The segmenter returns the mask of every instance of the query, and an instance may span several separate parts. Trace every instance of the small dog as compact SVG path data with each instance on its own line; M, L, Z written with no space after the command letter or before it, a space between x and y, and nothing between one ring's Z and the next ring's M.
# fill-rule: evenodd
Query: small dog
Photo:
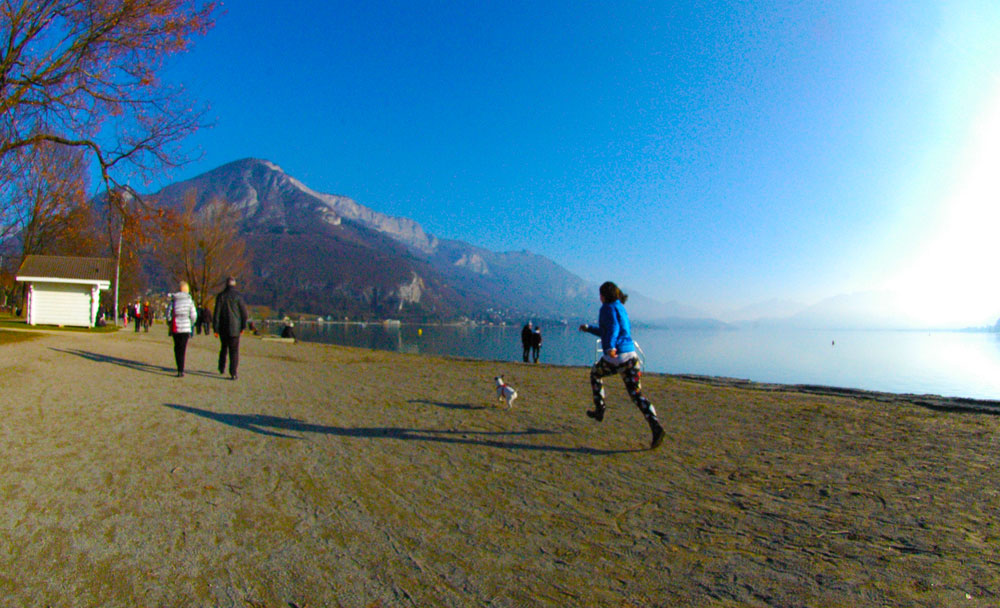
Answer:
M517 393L515 389L505 383L502 376L495 377L496 385L496 393L498 401L506 401L507 409L511 409L513 401L517 398Z

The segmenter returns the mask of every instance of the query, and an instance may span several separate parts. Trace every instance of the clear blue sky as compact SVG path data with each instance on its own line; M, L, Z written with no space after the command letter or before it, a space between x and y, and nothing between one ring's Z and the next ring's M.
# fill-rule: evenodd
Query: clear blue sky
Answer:
M1000 4L994 0L848 0L837 2L357 2L306 0L262 4L235 0L222 6L215 27L165 73L209 105L215 125L189 140L204 156L167 179L180 180L243 157L267 158L317 191L346 195L380 212L413 218L438 237L460 239L495 251L530 249L593 281L611 280L664 301L677 300L714 312L777 297L809 303L841 293L890 287L909 292L955 293L976 278L997 283L998 238L964 230L1000 219L1000 192L990 170L969 168L989 156L1000 167L1000 122ZM983 317L1000 315L1000 288L962 296L963 301L997 299ZM933 303L939 312L955 312L949 298ZM976 266L957 277L952 266L965 262Z

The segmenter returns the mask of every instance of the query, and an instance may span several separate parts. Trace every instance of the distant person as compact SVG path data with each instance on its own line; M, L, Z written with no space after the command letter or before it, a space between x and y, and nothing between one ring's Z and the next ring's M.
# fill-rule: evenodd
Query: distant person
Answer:
M239 339L246 326L249 315L241 295L235 289L236 279L229 276L225 289L216 296L215 307L213 315L213 325L215 336L220 339L220 350L218 368L220 374L225 373L227 354L229 358L229 372L232 380L236 380L238 376L239 350Z
M289 322L284 325L280 337L285 338L295 339L294 324L293 322Z
M200 335L202 332L204 324L204 315L203 313L204 309L196 304L197 318L192 328L192 335Z
M532 321L528 321L521 331L521 338L523 350L523 362L528 363L533 339Z
M153 316L153 312L149 302L147 300L142 307L142 324L145 332L148 333L150 327L152 323Z
M611 281L602 284L599 289L602 304L599 314L599 326L580 325L579 330L600 336L603 355L592 367L590 378L595 409L586 411L587 416L602 422L605 412L605 395L602 378L614 374L620 374L630 397L645 417L652 433L651 449L655 449L662 443L665 433L658 420L654 407L643 395L641 389L641 367L634 342L630 334L630 322L624 306L627 296Z
M182 280L179 284L179 291L170 295L167 316L169 330L174 342L174 352L177 369L177 377L184 377L186 347L194 326L197 321L197 308L189 293L189 284Z
M533 362L538 364L542 339L540 326L535 326L534 331L531 337L531 347Z
M135 333L139 332L142 324L141 320L142 316L142 310L141 303L137 301L132 307L132 317L135 328Z
M207 306L204 306L199 309L199 317L198 324L202 333L207 336L212 333L212 329L213 317L212 313Z

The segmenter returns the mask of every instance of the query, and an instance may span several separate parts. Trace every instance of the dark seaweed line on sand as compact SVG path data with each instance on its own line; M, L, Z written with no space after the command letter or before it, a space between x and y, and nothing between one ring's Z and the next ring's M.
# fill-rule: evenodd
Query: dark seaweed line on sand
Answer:
M906 402L936 410L959 412L969 412L1000 415L1000 401L922 394L903 394L810 384L785 384L754 382L744 379L686 374L670 374L669 377L715 386L736 388L769 392L788 392L859 399L890 403Z

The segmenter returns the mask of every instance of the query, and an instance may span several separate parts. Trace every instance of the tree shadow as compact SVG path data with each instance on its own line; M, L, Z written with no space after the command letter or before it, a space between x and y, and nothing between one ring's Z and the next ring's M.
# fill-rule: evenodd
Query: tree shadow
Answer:
M468 404L470 403L456 403L438 402L427 400L416 399L412 400L408 400L408 403L415 404L424 404L448 409L472 411L487 409L487 406Z
M620 454L645 451L640 449L606 450L584 447L570 447L527 443L504 440L498 438L512 436L551 435L556 431L541 429L528 429L520 431L489 431L433 429L413 429L394 427L340 427L310 424L293 418L253 414L242 414L220 413L178 404L166 403L166 407L198 416L240 429L267 436L297 439L302 439L279 431L289 431L347 437L374 439L389 439L409 441L424 441L451 444L518 450L555 452L596 456Z
M153 374L175 376L176 372L176 367L167 367L93 352L74 349L67 349L51 348L51 350L62 353L78 356L96 362L113 364L135 370ZM195 375L214 378L220 378L219 375L207 372L195 371L190 371L186 370L184 375Z

